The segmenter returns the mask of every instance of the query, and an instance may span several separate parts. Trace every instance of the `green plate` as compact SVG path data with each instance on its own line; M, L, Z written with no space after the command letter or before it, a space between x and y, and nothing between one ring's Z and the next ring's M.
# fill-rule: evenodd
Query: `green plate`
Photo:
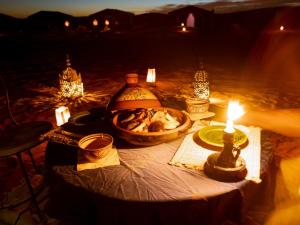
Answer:
M224 146L223 139L223 134L225 127L226 126L207 126L198 131L198 136L202 142L208 145L215 147L222 147ZM235 144L242 147L243 146L247 145L248 141L248 139L245 133L238 129L235 129L234 138L234 144Z

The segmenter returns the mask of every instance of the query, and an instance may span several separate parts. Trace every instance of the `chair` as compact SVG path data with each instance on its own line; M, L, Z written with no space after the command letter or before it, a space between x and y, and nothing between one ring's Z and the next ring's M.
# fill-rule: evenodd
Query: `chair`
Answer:
M4 89L5 93L6 106L9 117L13 124L13 126L6 129L0 133L0 158L13 156L16 155L25 180L31 196L31 200L33 204L37 211L40 220L44 223L45 221L44 217L39 207L32 185L22 158L22 153L28 152L30 158L33 166L36 172L39 172L32 154L31 149L41 144L44 140L41 139L41 135L47 132L52 129L52 123L45 121L37 121L22 123L17 123L13 116L10 106L9 95L5 82L2 76L0 74L0 81Z

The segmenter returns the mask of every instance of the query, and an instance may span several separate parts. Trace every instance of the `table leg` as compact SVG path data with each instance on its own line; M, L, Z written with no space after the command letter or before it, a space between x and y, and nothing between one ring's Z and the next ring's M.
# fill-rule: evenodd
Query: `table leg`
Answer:
M33 155L31 151L31 149L29 149L28 152L29 155L33 166L37 174L38 173L40 172L35 162Z
M17 157L18 157L23 174L27 185L30 193L31 194L31 198L32 202L36 209L38 214L39 218L43 224L46 224L44 216L43 216L41 211L38 205L33 188L31 184L30 179L27 172L22 158L21 153L17 153Z

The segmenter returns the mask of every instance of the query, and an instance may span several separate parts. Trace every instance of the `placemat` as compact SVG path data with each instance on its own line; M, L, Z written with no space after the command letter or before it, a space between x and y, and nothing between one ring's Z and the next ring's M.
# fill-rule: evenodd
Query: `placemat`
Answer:
M120 165L120 162L118 153L116 148L112 148L110 152L104 157L94 162L84 162L84 161L79 153L78 158L78 159L77 168L76 166L77 171L80 171L88 169L94 169L102 167L117 165Z
M186 136L172 159L169 164L188 168L198 170L203 170L204 164L207 158L211 154L215 152L205 148L199 145L194 141L193 136L197 131L191 133ZM261 146L260 142L261 134L261 128L255 127L248 127L240 125L236 125L235 127L241 130L247 135L249 143L241 152L240 156L244 158L246 162L246 166L248 171L246 178L248 180L252 180L257 183L261 181L260 178L260 168ZM226 124L213 121L209 125L224 125Z

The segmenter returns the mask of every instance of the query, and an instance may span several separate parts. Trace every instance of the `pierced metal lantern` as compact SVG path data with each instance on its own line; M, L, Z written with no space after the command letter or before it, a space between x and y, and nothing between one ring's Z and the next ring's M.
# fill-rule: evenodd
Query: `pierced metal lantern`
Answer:
M63 74L59 74L59 78L60 92L61 96L68 98L74 98L83 96L83 85L81 75L80 73L77 73L77 71L71 68L71 65L69 57L67 56L66 64L67 68L61 73Z
M194 92L195 96L201 99L205 99L208 100L209 98L209 93L210 95L209 88L208 73L204 70L200 70L196 72L194 76L194 82L193 84L194 88Z

